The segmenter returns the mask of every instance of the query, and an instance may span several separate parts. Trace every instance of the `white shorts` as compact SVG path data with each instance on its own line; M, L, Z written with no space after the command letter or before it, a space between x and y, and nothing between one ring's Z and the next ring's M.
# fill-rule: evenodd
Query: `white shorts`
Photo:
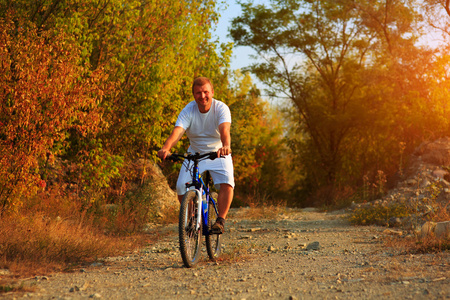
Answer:
M199 162L199 170L200 174L207 170L209 171L213 180L215 186L218 190L221 184L228 184L234 188L235 184L234 179L233 164L231 154L221 158L217 158L213 160L207 159L203 160ZM186 183L191 182L192 180L191 169L194 162L188 161L190 162L184 162L179 174L176 189L177 187L177 195L184 195L186 192Z

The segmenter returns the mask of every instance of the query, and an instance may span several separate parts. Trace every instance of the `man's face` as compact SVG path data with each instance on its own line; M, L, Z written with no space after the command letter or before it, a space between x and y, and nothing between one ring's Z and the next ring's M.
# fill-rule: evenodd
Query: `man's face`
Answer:
M214 92L210 84L206 84L202 86L197 86L197 85L193 87L193 95L195 100L198 105L200 112L204 113L208 112L211 107L212 101L213 95L214 97Z

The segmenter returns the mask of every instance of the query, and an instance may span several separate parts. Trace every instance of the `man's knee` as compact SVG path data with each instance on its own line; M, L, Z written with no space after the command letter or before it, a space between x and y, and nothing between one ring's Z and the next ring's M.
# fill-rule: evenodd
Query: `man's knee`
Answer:
M224 193L228 194L233 193L234 189L235 188L231 185L226 183L222 183L221 185L220 183L219 195L220 193Z
M233 186L227 183L223 183L221 184L220 185L220 189L229 189L227 190L231 189L234 189Z

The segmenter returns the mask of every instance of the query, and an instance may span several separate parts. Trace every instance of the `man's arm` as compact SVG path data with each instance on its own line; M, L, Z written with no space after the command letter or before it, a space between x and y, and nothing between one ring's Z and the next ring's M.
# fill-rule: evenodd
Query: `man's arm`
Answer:
M230 154L231 154L231 138L230 131L231 123L227 122L226 122L219 124L219 131L222 143L222 147L218 151L218 157L223 156Z
M185 129L179 126L176 126L164 144L164 146L158 152L158 156L163 160L167 159L166 158L170 153L171 148L176 145L183 135L185 131Z

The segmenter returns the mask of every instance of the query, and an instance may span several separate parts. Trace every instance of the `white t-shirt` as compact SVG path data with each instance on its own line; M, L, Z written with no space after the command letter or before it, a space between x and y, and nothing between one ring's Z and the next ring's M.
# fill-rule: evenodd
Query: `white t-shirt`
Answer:
M206 113L202 113L199 111L197 103L194 101L190 102L180 113L175 125L185 129L190 142L190 146L187 152L196 153L194 152L205 153L215 151L222 147L219 130L218 128L220 124L227 122L231 123L231 114L228 106L224 103L213 98L210 110Z

